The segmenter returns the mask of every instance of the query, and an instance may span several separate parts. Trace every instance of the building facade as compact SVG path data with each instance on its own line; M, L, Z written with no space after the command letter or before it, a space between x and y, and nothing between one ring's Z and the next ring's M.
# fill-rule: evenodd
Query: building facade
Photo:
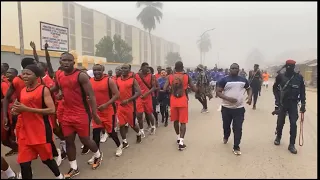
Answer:
M162 38L158 37L152 35L153 49L153 59L151 56L151 47L148 33L136 27L126 24L107 15L72 2L50 1L52 2L21 2L24 40L24 49L30 49L29 41L34 41L38 49L40 49L40 21L69 28L69 49L74 50L80 55L94 56L96 50L95 45L105 36L109 36L112 38L115 34L120 35L122 39L126 41L132 48L133 64L139 64L143 62L147 62L153 66L165 64L165 58L168 52L179 52L179 46L172 42L167 41ZM17 2L5 2L1 2L1 46L12 46L18 49L20 47L19 32Z

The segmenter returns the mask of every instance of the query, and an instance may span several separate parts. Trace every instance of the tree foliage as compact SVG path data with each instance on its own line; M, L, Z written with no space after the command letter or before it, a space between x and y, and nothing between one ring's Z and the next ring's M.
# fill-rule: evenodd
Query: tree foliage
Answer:
M137 17L137 20L143 25L144 29L148 31L149 32L149 36L151 49L151 60L153 63L153 57L154 59L153 52L153 46L151 34L151 30L154 30L156 27L156 22L157 20L159 24L163 15L160 9L162 9L163 5L161 2L149 1L140 1L136 3L137 8L140 8L141 6L145 6L142 10Z
M104 36L99 42L99 43L95 45L96 47L96 51L95 56L104 57L107 59L107 62L126 63L131 63L133 59L132 54L132 48L123 40L122 40L120 36L116 35L114 35L113 40L108 36Z
M179 52L169 52L166 57L166 65L169 66L174 66L177 61L181 61L181 58Z

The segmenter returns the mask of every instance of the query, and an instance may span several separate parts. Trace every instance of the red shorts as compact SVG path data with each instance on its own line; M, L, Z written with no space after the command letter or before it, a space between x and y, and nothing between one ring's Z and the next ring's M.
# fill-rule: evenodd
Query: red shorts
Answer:
M18 163L22 163L29 162L33 160L37 159L38 155L39 155L41 160L44 161L48 160L48 159L52 160L53 158L52 149L53 147L51 143L42 144L34 145L26 145L24 142L24 140L21 140L19 146L18 151L18 155L17 159Z
M136 109L137 113L143 113L152 114L153 112L153 107L152 98L150 95L150 98L143 99L143 101L140 97L136 102Z
M90 136L90 120L87 119L89 118L79 118L79 120L74 122L62 121L61 122L60 121L63 134L65 137L69 136L74 133L77 133L79 137L86 137Z
M177 120L181 123L188 123L188 107L170 107L171 118L170 116L171 121L177 121Z
M136 119L135 114L133 108L123 107L119 105L119 107L117 111L117 115L118 121L120 127L128 123L131 127L134 127L136 123L135 122L135 117Z
M111 133L113 130L115 126L115 115L110 114L112 113L106 114L102 114L98 113L99 117L100 117L101 123L102 124L98 125L92 120L92 125L93 129L98 128L102 128L106 129L107 133Z

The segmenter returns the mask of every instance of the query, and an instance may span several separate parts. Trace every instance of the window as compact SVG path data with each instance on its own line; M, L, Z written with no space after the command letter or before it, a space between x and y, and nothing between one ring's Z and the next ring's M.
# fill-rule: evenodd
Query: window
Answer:
M132 47L132 37L125 37L125 40L127 44L131 47Z
M94 49L94 45L93 40L94 39L82 38L82 51L87 51L85 52L93 53Z
M119 35L120 37L121 35L121 23L119 21L115 21L115 33Z
M69 33L75 35L75 21L71 19L70 20L69 29Z
M82 29L82 36L88 38L93 38L93 27L89 25L82 23L82 27L81 25Z
M70 35L69 38L70 43L69 44L70 48L69 46L70 50L76 50L76 39L74 35Z
M64 17L68 17L68 3L67 2L63 2L63 15Z
M107 31L111 31L111 19L109 18L107 18Z
M85 9L81 9L81 22L92 25L93 23L93 11L90 11Z
M74 5L73 4L69 4L69 16L68 17L72 19L75 19L75 12Z
M68 28L69 26L69 22L67 18L63 18L63 26Z

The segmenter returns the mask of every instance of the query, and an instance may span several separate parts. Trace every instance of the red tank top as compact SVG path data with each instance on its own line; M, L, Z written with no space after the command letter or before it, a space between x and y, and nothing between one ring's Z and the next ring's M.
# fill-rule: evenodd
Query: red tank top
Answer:
M21 115L21 119L22 127L21 132L22 130L24 134L26 139L26 143L29 145L43 144L47 143L51 143L53 140L53 135L52 126L50 123L48 115L43 115L35 113L27 112L22 112ZM41 108L46 108L46 106L44 102L44 89L48 87L43 86L45 85L38 84L35 88L31 89L23 88L21 92L21 100L20 98L21 103L28 107L32 108L43 109Z
M176 96L171 95L170 98L170 106L173 107L188 107L188 99L186 94L185 92L182 97L178 98L174 97ZM184 74L183 81L183 87L185 91L186 93L186 91L188 87L188 75L183 73L177 72L175 74ZM169 85L172 85L173 83L174 74L172 74L168 76L169 80Z
M119 91L120 94L119 101L120 102L127 99L131 98L134 94L134 87L133 82L134 84L134 78L130 77L127 79L123 79L122 77L118 77L120 78L117 78L117 83L116 81ZM132 107L133 109L133 102L129 102L128 105L122 107Z
M81 72L80 70L76 69L72 72L73 73L67 75L64 73L59 74L58 83L62 91L64 99L64 116L65 116L64 120L70 121L72 122L81 120L78 118L80 117L81 118L85 116L87 116L90 120L91 118L90 114L91 115L89 106L87 100L87 95L86 95L84 90L81 86L79 80L79 76Z
M98 107L103 104L104 104L109 101L112 96L112 93L109 86L109 82L110 80L108 76L104 76L102 79L98 80L91 78L90 80L96 99L97 107ZM111 105L110 105L103 111L106 113L110 113L114 114L114 107Z
M145 76L141 75L142 79L140 77L138 72L135 76L135 78L137 81L141 89L141 93L144 94L150 90L152 86L151 80L152 74L149 73ZM148 95L151 97L151 94Z

